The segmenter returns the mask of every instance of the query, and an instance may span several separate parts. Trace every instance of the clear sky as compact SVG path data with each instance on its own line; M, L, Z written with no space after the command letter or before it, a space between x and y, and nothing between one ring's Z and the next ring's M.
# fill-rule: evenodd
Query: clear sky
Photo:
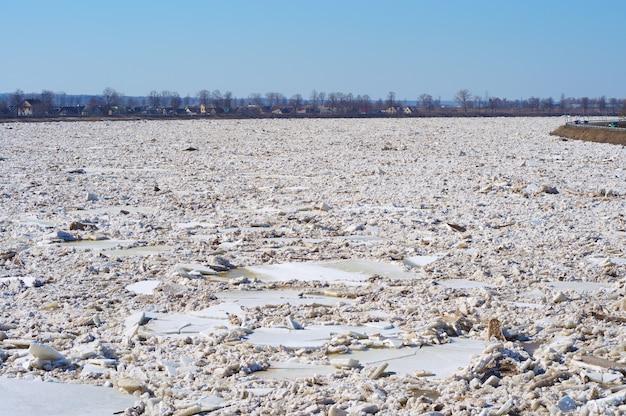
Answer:
M146 95L152 90L177 92L181 97L194 96L202 89L232 92L235 97L246 97L253 93L280 92L288 98L299 92L307 100L313 91L353 93L383 99L393 90L398 100L414 100L423 92L450 101L459 89L469 89L473 95L507 98L588 97L626 97L625 0L566 1L506 0L489 1L473 0L212 0L157 1L153 0L0 0L0 92L40 92L45 89L70 94L101 94L108 86L127 96Z

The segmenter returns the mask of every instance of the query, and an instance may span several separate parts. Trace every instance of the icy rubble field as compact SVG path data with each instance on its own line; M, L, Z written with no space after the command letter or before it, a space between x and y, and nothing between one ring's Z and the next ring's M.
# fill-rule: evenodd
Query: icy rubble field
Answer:
M626 411L624 328L626 151L620 146L564 140L547 134L564 121L558 118L471 118L465 119L404 119L120 121L0 124L0 263L0 383L0 399L22 414L41 414L41 401L55 401L55 414L74 414L87 402L109 414L129 405L124 414L374 414L556 412ZM108 410L97 389L73 393L76 384L113 388Z

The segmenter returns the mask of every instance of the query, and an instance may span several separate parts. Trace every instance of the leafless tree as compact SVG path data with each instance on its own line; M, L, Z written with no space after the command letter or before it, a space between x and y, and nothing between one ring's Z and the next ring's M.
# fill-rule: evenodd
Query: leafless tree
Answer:
M344 110L344 112L348 112L353 110L354 108L354 97L352 93L347 93L342 96L342 99L341 104Z
M171 104L171 102L172 92L168 90L162 90L160 94L161 96L161 105L165 107Z
M150 106L155 109L159 108L161 104L161 97L159 93L155 90L153 90L148 94L149 104Z
M17 89L12 93L11 94L9 100L9 104L13 110L16 116L18 115L19 107L23 101L24 93L21 89Z
M201 90L197 93L197 97L200 105L208 106L210 98L210 93L208 90L204 89L202 90Z
M429 94L424 93L419 96L419 101L421 101L422 105L423 108L428 109L429 113L432 110L433 106L433 97Z
M603 95L597 100L598 108L601 113L606 114L607 103L606 102L606 97Z
M580 104L583 111L583 114L586 115L587 111L587 110L589 107L589 98L587 97L582 97L580 100Z
M178 93L176 92L171 92L169 99L170 107L175 110L179 109L181 107L182 103L182 99Z
M609 106L611 109L612 116L613 115L615 115L615 111L618 106L618 101L616 98L612 98L610 99L609 100Z
M223 106L226 111L229 111L232 107L233 96L232 92L228 91L227 90L224 94L223 99Z
M540 104L540 99L536 97L530 97L528 100L528 104L531 109L533 112L537 112Z
M260 93L251 93L249 96L249 102L253 105L257 105L255 106L261 107L263 103L262 102L262 97Z
M355 105L357 108L358 113L362 114L366 114L370 112L372 105L369 95L358 95L355 99Z
M293 106L296 111L300 109L302 106L303 102L303 98L301 94L294 94L290 99L290 105Z
M480 108L482 104L482 97L479 95L475 95L474 98L474 107L478 108L480 111Z
M366 94L362 96L362 105L361 103L362 110L363 112L368 113L370 112L372 108L372 104L371 99L369 95Z
M321 106L325 105L326 99L326 94L325 92L321 92L318 94L319 104Z
M90 97L87 104L85 108L85 111L90 114L94 114L97 108L98 109L102 104L102 100L98 97L93 96L95 97Z
M467 112L468 103L471 96L471 92L467 89L462 89L457 92L457 93L454 98L457 103L463 107L465 112Z
M387 104L388 108L390 108L394 107L395 99L396 95L395 92L391 91L388 93L387 100Z
M543 108L549 112L550 112L553 110L554 106L554 101L552 97L548 97L548 98L542 100L541 105Z
M110 108L119 104L120 95L114 88L107 87L103 92L104 104L103 102L104 110L103 108L105 114L109 114Z
M57 104L59 107L63 107L66 106L66 100L67 96L65 92L59 92L56 94Z
M53 91L47 90L43 90L40 95L42 103L42 109L47 115L51 111L54 106L55 95Z
M223 106L223 97L221 91L216 89L211 94L211 98L212 106L215 108L222 108Z
M285 98L282 93L274 92L267 92L265 95L267 102L268 106L272 107L275 105L279 105L284 99Z
M336 92L332 92L328 94L328 97L327 104L331 112L337 111L337 107L339 102L339 94L341 94Z
M311 93L310 97L310 101L314 112L316 111L318 104L319 96L316 90L314 89Z

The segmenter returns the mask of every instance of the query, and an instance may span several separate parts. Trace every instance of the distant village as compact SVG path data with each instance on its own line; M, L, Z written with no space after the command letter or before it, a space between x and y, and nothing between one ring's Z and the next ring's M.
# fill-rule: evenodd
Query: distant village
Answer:
M571 113L586 116L626 116L625 100L613 98L564 98L556 101L551 98L541 99L533 97L526 99L510 100L493 97L472 95L468 90L460 90L453 101L444 102L424 93L412 102L403 102L395 99L395 93L390 92L386 100L371 100L369 96L353 96L353 94L313 92L307 101L299 93L288 99L279 93L253 94L246 98L235 98L228 92L222 95L219 91L202 90L194 97L181 98L177 93L153 91L146 97L127 97L108 87L100 96L73 96L45 91L39 94L25 94L20 90L10 93L0 94L0 118L39 118L138 117L152 118L163 117L219 117L230 118L284 117L397 117L474 116L557 116Z
M323 105L313 106L308 104L298 107L287 105L271 105L248 104L236 107L217 107L204 104L194 105L188 105L183 107L155 106L135 106L131 107L115 105L108 108L100 106L91 106L83 105L56 107L45 110L40 99L25 99L19 105L16 113L18 117L59 117L102 116L142 115L153 116L244 116L253 117L265 115L327 115L340 114L347 115L351 114L358 115L376 114L387 115L411 115L416 110L416 106L398 105L380 109L375 112L367 108L355 108L348 111Z

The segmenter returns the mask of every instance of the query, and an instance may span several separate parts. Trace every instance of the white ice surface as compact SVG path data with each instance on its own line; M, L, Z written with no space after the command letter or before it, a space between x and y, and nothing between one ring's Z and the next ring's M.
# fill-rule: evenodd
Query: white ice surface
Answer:
M380 262L364 260L343 260L328 262L297 262L269 265L250 266L245 268L262 280L277 281L287 281L295 279L302 281L318 281L332 283L341 283L349 285L362 285L369 278L375 275L392 278L401 279L415 278L415 274L405 272L401 267Z
M165 245L156 245L154 246L145 246L116 249L109 250L102 253L110 257L117 257L140 256L152 255L170 251L175 247Z
M575 291L580 293L587 292L597 291L598 290L611 288L610 284L603 283L575 281L555 281L548 283L548 285L558 290L565 291Z
M144 325L144 329L154 334L176 338L192 335L197 335L203 332L222 332L235 327L224 319L211 319L203 317L179 314L146 313L146 317L151 320Z
M329 306L341 303L353 303L353 300L329 296L311 294L307 294L300 291L290 290L264 290L260 291L228 291L220 293L216 296L221 300L234 303L246 308L251 308L259 306L289 304L294 306L311 305L316 304Z
M59 415L66 416L97 416L112 415L132 406L138 398L110 388L87 385L12 379L0 377L0 414L8 416L14 415L25 416Z
M5 282L20 280L28 287L32 287L34 282L37 280L37 277L30 275L28 276L18 276L0 277L0 283Z
M485 287L493 287L493 285L478 281L473 281L465 279L448 279L444 280L441 280L437 283L447 288L458 289L465 289Z
M149 295L153 294L155 288L162 282L158 280L143 280L145 281L140 281L126 286L126 289L137 294L144 294Z
M488 343L484 341L468 339L454 338L448 344L396 349L391 348L371 349L360 351L354 351L349 354L334 355L330 358L348 359L353 358L359 360L360 364L373 369L384 363L389 364L384 371L399 374L413 374L417 371L425 370L433 373L435 378L445 378L457 373L459 369L467 367L473 355L480 355ZM293 380L297 378L308 377L315 375L323 375L332 374L338 370L330 365L324 365L304 363L292 360L287 362L273 362L268 370L256 373L261 378Z
M423 267L436 261L441 257L438 256L413 256L405 259L404 262L407 266L412 267Z
M450 343L439 345L427 345L420 348L415 347L394 349L389 348L379 349L371 349L360 351L355 351L344 357L358 359L362 365L374 367L386 362L388 366L385 371L401 374L411 374L418 370L426 370L432 372L436 378L445 378L458 372L460 368L465 368L469 364L471 356L481 354L488 343L484 341L458 338L452 338Z
M264 345L277 347L282 346L288 348L317 348L321 347L335 335L343 334L353 332L365 335L370 335L378 333L386 337L389 337L397 334L398 330L394 328L388 329L382 329L375 326L370 326L324 325L314 325L310 326L306 326L301 330L292 330L282 327L262 328L258 328L246 337L247 342L257 345Z

